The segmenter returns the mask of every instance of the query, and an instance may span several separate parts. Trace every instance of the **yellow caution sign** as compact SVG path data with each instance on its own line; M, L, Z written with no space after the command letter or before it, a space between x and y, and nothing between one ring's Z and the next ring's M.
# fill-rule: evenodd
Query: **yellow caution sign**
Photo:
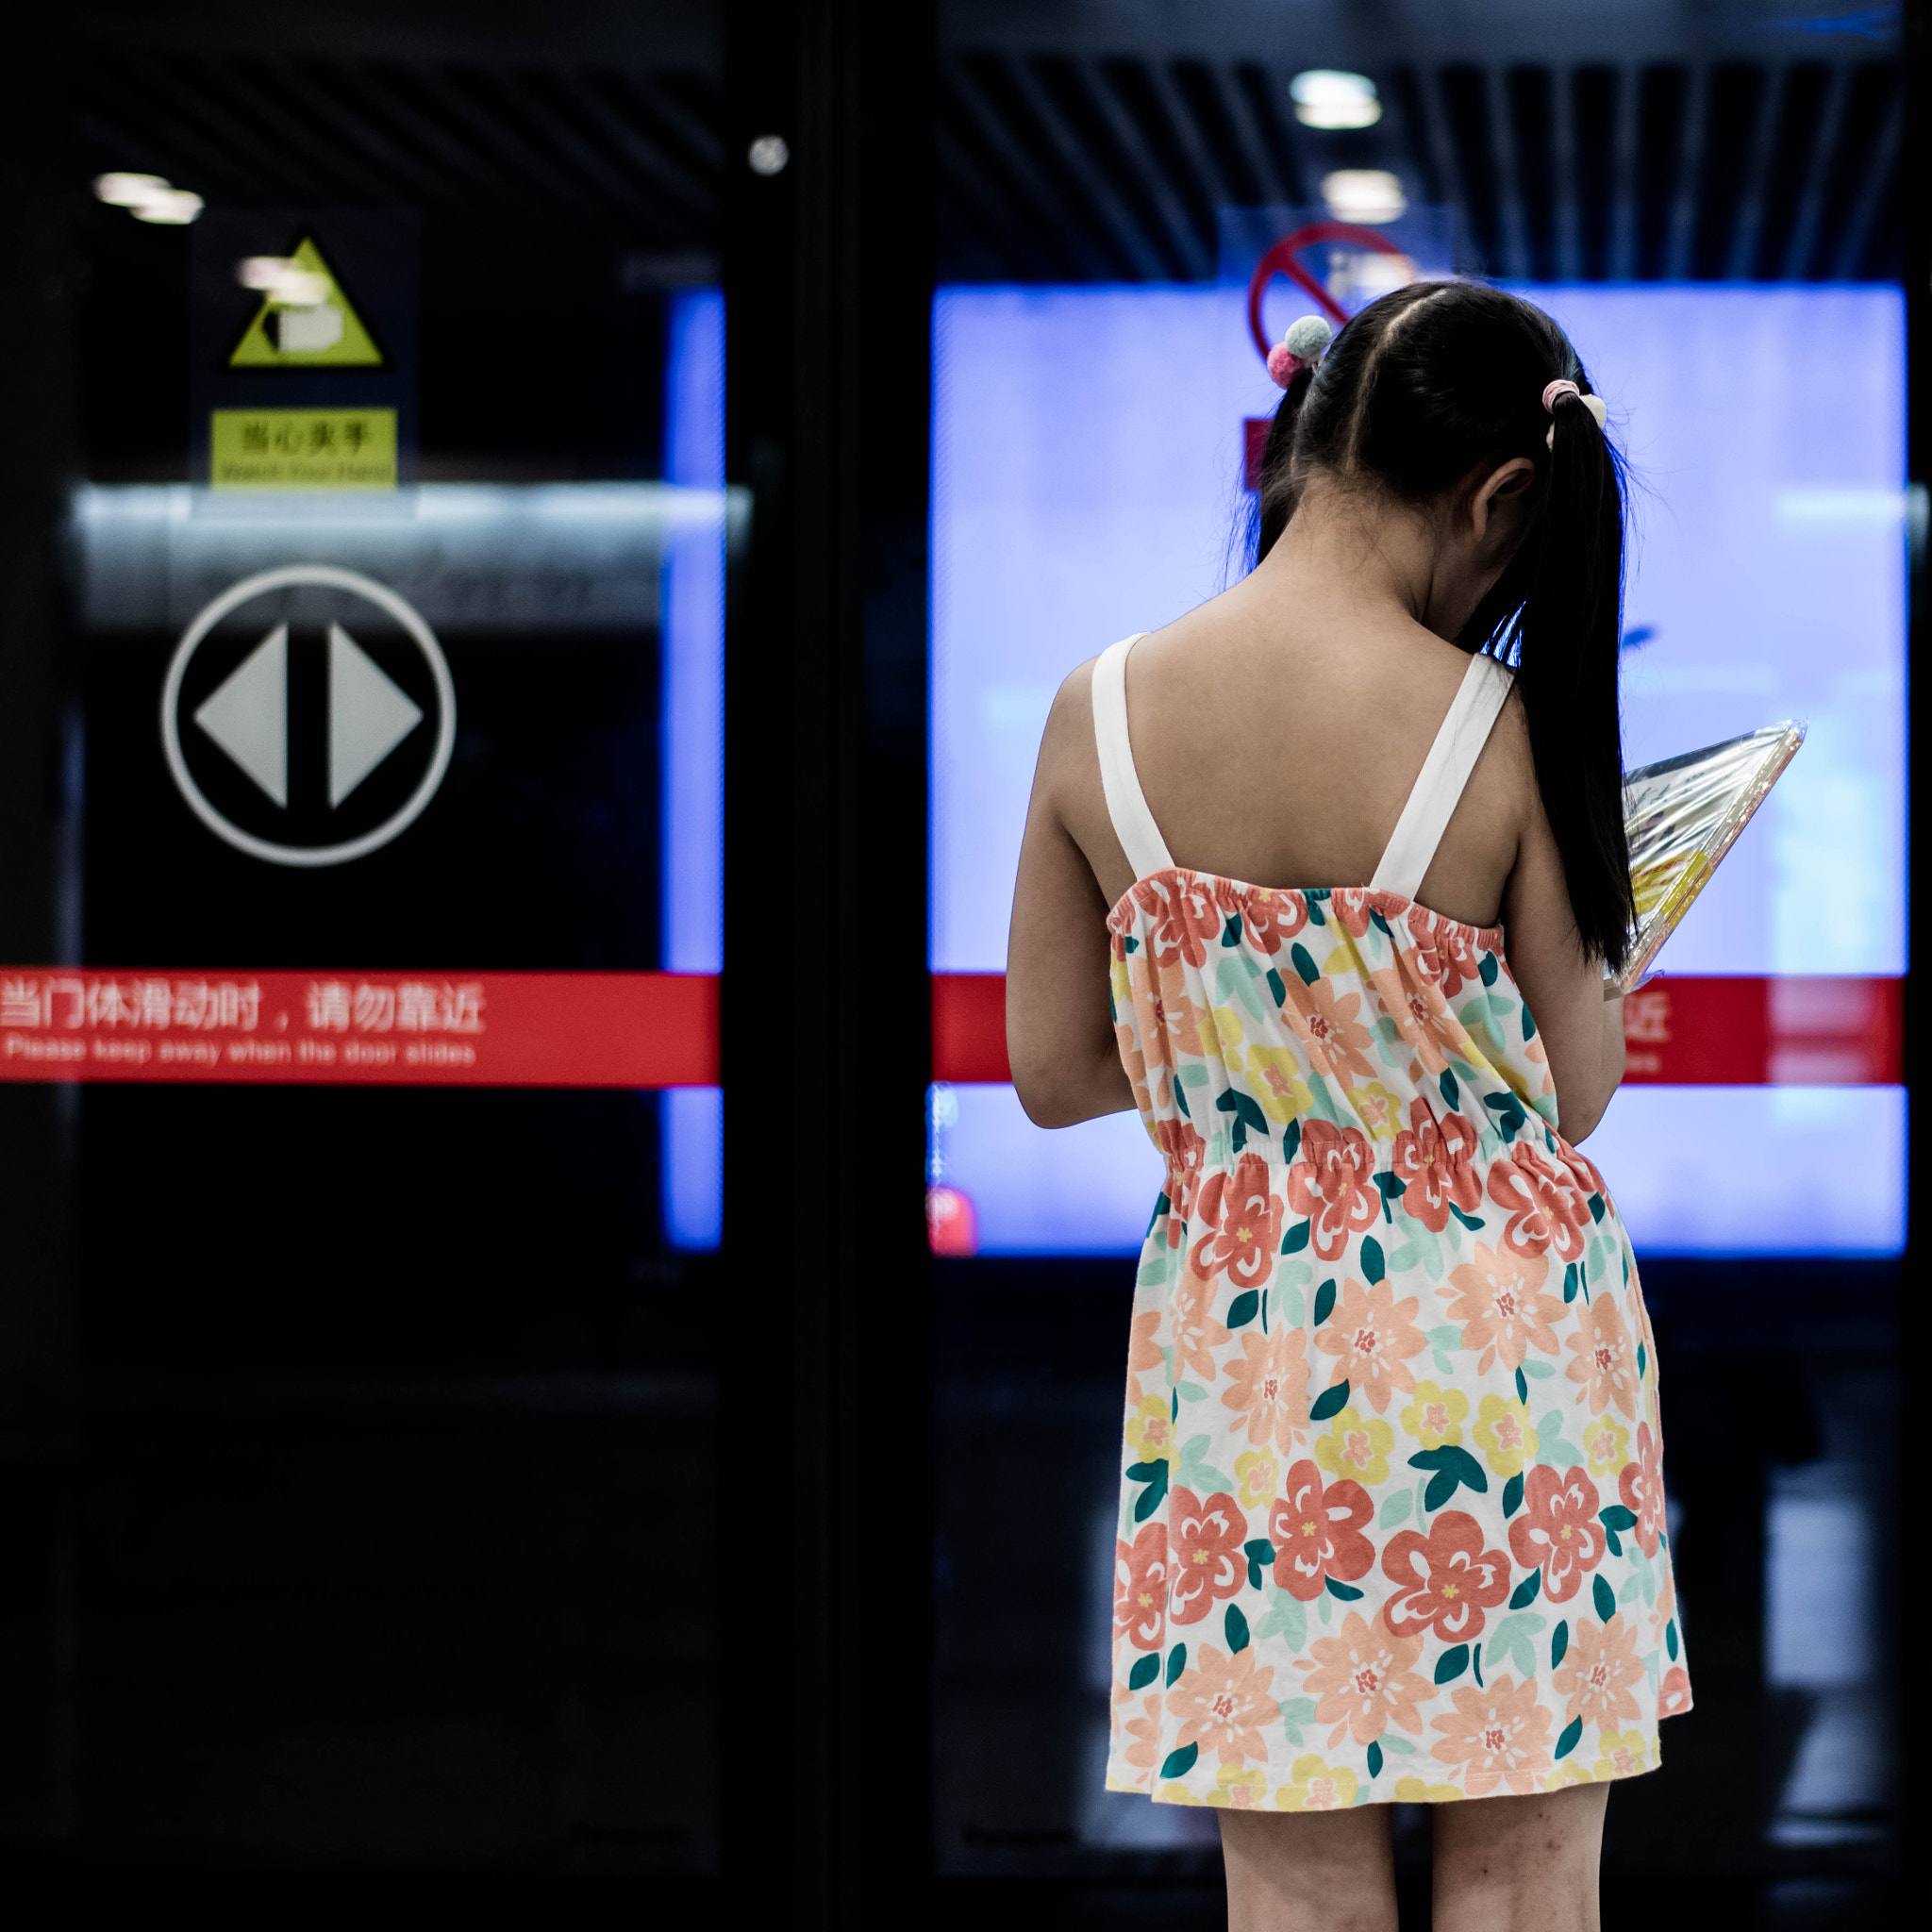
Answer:
M216 490L392 491L397 487L397 415L393 408L319 408L275 409L223 408L210 412L210 483Z
M387 359L339 283L311 236L305 235L285 266L293 273L268 287L258 311L227 360L232 369L307 368L380 368Z

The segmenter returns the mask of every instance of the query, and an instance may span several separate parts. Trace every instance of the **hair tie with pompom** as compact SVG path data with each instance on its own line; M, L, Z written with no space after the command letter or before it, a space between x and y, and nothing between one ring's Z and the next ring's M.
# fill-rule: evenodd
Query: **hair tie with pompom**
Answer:
M1584 393L1575 382L1559 377L1548 383L1542 391L1541 402L1545 411L1554 416L1555 404L1565 395L1574 396L1581 402L1602 432L1607 423L1607 405L1601 396ZM1546 435L1546 447L1554 449L1554 420Z
M1270 350L1267 359L1269 376L1285 391L1301 369L1315 367L1330 343L1334 332L1328 321L1322 316L1311 314L1297 319L1287 330L1281 341Z

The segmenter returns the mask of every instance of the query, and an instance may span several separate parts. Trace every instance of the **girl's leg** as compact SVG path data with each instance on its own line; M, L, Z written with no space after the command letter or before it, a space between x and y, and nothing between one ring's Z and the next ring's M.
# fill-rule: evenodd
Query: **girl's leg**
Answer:
M1437 1806L1434 1812L1433 1932L1599 1932L1598 1871L1608 1784L1568 1786L1553 1793L1498 1797Z
M1231 1932L1395 1932L1397 1923L1389 1806L1380 1804L1330 1812L1274 1813L1227 1809L1220 1815Z

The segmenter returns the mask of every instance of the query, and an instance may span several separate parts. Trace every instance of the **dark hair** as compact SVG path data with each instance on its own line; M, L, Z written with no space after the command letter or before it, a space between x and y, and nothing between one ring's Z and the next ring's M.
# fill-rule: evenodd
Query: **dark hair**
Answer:
M1457 641L1512 664L1524 708L1539 788L1562 859L1573 911L1586 953L1618 969L1625 958L1633 905L1623 810L1618 676L1624 571L1624 485L1621 459L1579 399L1565 395L1546 413L1541 392L1557 377L1591 388L1574 348L1552 318L1521 298L1475 283L1416 283L1378 299L1347 323L1315 368L1296 372L1275 413L1263 453L1258 507L1257 562L1282 534L1313 475L1385 489L1408 504L1428 504L1518 456L1533 460L1537 475L1529 522L1518 550Z

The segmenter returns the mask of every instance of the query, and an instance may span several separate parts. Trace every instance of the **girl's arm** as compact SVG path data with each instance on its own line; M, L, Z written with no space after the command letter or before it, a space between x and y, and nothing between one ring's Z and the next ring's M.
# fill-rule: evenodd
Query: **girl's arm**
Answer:
M1092 766L1092 790L1098 791L1097 753L1093 745L1088 668L1072 675L1057 696L1045 731L1023 841L1009 940L1007 991L1007 1041L1012 1077L1024 1108L1038 1126L1059 1127L1136 1105L1117 1047L1108 991L1110 944L1106 924L1109 908L1087 858L1068 829L1060 800L1084 766Z
M1582 1141L1600 1121L1624 1073L1623 997L1606 998L1603 962L1586 958L1579 942L1558 849L1532 781L1530 815L1503 899L1508 964L1533 1016L1556 1088L1562 1133L1573 1145Z

